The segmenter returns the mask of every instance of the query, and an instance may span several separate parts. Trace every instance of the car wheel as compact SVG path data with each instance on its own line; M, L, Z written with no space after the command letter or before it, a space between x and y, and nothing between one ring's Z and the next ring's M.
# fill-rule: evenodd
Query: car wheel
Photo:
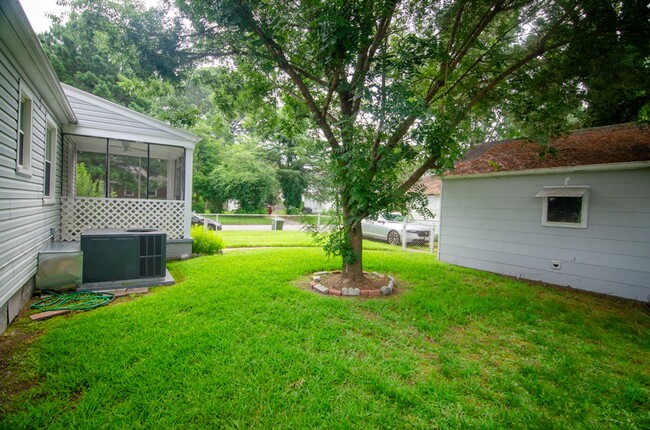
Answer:
M215 231L216 229L217 228L213 225L208 225L208 230Z
M401 240L400 236L398 232L394 230L393 230L388 233L387 238L388 243L392 245L399 245L401 244Z

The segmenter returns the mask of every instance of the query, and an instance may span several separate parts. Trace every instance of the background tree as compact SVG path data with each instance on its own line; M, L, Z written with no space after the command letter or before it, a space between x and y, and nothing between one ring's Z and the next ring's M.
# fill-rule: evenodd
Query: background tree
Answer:
M48 32L39 35L41 43L50 60L59 79L63 82L128 107L134 102L134 98L126 91L118 85L121 75L126 76L132 73L127 64L121 64L115 61L112 50L106 42L107 38L104 34L97 31L93 24L85 21L82 16L73 16L63 25L56 19Z
M75 184L75 192L77 196L90 197L105 197L105 192L103 181L97 180L93 180L84 163L77 163L76 167Z
M650 9L646 0L631 0L615 2L603 0L588 0L581 3L581 9L573 11L570 17L576 35L561 55L554 55L545 67L547 71L553 68L558 71L560 80L578 82L578 94L585 103L583 126L600 126L649 119L650 95ZM581 35L594 34L598 37L581 37Z
M636 121L647 121L650 117L650 12L646 1L631 0L614 2L609 0L588 0L580 2L580 7L567 13L571 26L566 30L572 34L565 36L569 42L560 49L545 54L544 59L528 66L528 73L522 73L513 78L511 87L493 93L501 101L497 113L503 119L498 120L489 112L484 113L485 120L499 124L499 137L519 137L523 134L537 138L541 124L547 127L545 134L554 134L566 118L576 128L580 127L601 126ZM510 91L516 91L519 97L511 97ZM548 118L555 118L554 124Z
M259 145L263 155L276 169L276 175L282 192L284 205L288 213L298 213L302 206L302 200L310 184L314 182L312 171L318 166L322 157L320 138L315 134L309 113L289 99L281 102L281 106L263 113L263 117L255 118L256 127L252 132L253 136L259 140Z
M260 160L257 156L243 146L238 146L229 149L224 157L223 162L213 170L209 176L211 186L206 196L221 205L228 200L236 200L239 204L239 213L266 213L266 205L274 203L278 190L278 185L273 168Z

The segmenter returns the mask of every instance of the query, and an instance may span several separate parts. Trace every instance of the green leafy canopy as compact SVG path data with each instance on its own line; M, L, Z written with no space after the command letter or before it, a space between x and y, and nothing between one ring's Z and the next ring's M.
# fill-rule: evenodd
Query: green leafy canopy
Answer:
M428 170L441 173L451 167L469 141L492 135L510 135L526 130L541 135L555 134L587 118L603 122L590 109L605 111L608 78L600 70L619 71L621 77L615 114L603 116L618 119L642 116L648 100L648 11L644 1L574 0L403 0L270 1L266 0L176 0L180 15L169 7L136 16L128 15L138 4L127 2L116 15L101 7L93 9L102 22L117 23L121 13L123 29L110 34L126 48L138 50L140 68L174 79L182 74L186 65L207 59L243 73L263 85L270 82L272 97L248 99L260 113L271 99L299 107L309 115L327 162L322 164L331 177L339 197L345 239L341 252L354 278L361 274L361 218L388 210L422 209L420 194L412 187ZM227 90L220 101L235 106L246 100ZM608 48L606 59L587 61L595 49ZM158 33L161 43L155 44L148 35ZM90 5L90 0L76 0L72 3Z

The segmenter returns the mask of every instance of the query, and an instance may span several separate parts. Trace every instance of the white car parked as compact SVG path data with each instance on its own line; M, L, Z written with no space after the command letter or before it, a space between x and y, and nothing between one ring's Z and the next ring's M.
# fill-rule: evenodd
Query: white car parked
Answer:
M413 224L411 218L405 217L398 213L388 213L377 217L376 219L365 218L362 222L362 230L364 238L384 240L393 245L398 245L402 244L402 235L405 234L406 242L409 243L415 242L418 244L423 244L428 242L430 234L430 227L426 225ZM406 225L403 223L406 219Z

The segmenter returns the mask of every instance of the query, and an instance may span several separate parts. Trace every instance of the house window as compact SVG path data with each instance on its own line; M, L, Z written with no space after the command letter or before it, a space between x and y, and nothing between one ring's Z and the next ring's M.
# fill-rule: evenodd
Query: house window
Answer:
M56 165L55 160L56 154L57 132L56 126L48 121L46 132L45 149L44 178L44 198L54 198L55 190L55 167Z
M554 227L587 228L588 192L588 187L546 187L535 196L542 199L542 225Z
M32 136L32 99L25 90L21 90L18 118L18 136L17 159L17 172L24 174L31 175L31 158Z

